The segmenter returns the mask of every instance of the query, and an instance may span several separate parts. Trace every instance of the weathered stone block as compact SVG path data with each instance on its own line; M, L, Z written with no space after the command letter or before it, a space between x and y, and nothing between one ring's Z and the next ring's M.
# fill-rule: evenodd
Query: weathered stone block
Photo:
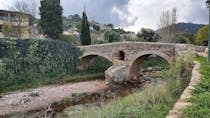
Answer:
M124 80L125 81L128 68L128 66L126 65L122 65L120 66L112 66L108 69L105 71L105 79L106 83L112 85L123 84Z

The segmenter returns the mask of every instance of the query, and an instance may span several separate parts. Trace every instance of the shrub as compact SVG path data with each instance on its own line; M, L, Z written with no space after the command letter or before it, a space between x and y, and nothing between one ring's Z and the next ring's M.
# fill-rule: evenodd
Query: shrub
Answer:
M111 30L104 33L106 34L104 36L105 40L109 42L109 43L113 42L117 42L122 40L120 34L117 32L113 30Z
M172 95L175 96L176 96L182 93L184 89L188 84L190 80L192 68L193 66L193 62L188 56L188 58L185 62L183 59L181 59L177 61L173 64L171 65L169 70L164 70L166 71L161 72L160 76L168 83L168 88L169 86L168 90L171 91Z
M142 68L153 67L164 67L165 68L169 66L167 65L169 65L167 61L161 57L156 55L152 55L148 57L144 62L142 66Z
M1 39L0 44L5 45L2 47L0 47L1 56L0 57L0 86L8 86L6 87L12 86L18 83L25 83L25 84L36 81L36 79L46 81L49 77L51 80L60 78L64 75L71 74L77 72L77 64L79 63L79 59L80 53L79 49L73 45L69 43L66 43L62 41L50 40L40 40L20 39L14 40L6 39Z
M62 41L71 42L74 40L74 35L61 35L59 39Z
M146 41L149 42L158 42L156 41L160 39L160 36L159 35L155 33L156 32L151 29L142 28L140 32L138 32L137 36L138 38L142 38Z

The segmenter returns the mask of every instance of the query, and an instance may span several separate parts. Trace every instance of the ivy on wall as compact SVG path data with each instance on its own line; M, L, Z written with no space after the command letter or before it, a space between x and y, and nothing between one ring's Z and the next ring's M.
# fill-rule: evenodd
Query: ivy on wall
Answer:
M18 39L14 40L10 39L0 39L0 79L10 79L17 74L23 74L27 72L28 73L36 73L40 74L53 73L72 74L76 72L77 70L77 65L79 62L79 57L81 53L77 47L69 43L64 42L62 41L52 40L48 40L26 39Z

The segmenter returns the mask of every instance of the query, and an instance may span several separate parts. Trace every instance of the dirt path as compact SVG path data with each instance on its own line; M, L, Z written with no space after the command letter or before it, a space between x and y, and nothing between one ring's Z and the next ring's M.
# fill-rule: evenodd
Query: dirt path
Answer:
M1 97L0 98L0 116L3 115L4 115L17 112L24 112L36 110L43 108L47 108L51 103L60 101L64 98L73 96L72 95L72 93L73 93L93 92L108 88L104 81L87 81L89 82L84 82L69 84L58 86L51 86L43 87L35 89L28 90L24 92L19 92L9 93L8 95L4 95Z

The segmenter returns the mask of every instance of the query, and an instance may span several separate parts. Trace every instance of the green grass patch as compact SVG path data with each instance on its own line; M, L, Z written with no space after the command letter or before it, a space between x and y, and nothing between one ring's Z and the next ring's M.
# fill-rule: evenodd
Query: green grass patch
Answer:
M201 73L203 78L199 84L195 86L195 89L193 91L193 97L189 100L193 105L186 108L184 111L183 117L188 118L210 118L210 65L207 65L207 59L203 57L197 57L196 60L200 62L201 66L200 69L200 73Z
M4 93L12 91L23 90L30 88L35 88L47 85L62 84L70 82L76 82L92 80L99 79L104 79L104 73L97 73L87 74L87 73L70 75L65 75L65 76L61 74L56 73L46 74L48 75L30 74L29 73L27 74L26 73L22 74L16 75L14 79L6 80L1 80L0 83L0 93Z

